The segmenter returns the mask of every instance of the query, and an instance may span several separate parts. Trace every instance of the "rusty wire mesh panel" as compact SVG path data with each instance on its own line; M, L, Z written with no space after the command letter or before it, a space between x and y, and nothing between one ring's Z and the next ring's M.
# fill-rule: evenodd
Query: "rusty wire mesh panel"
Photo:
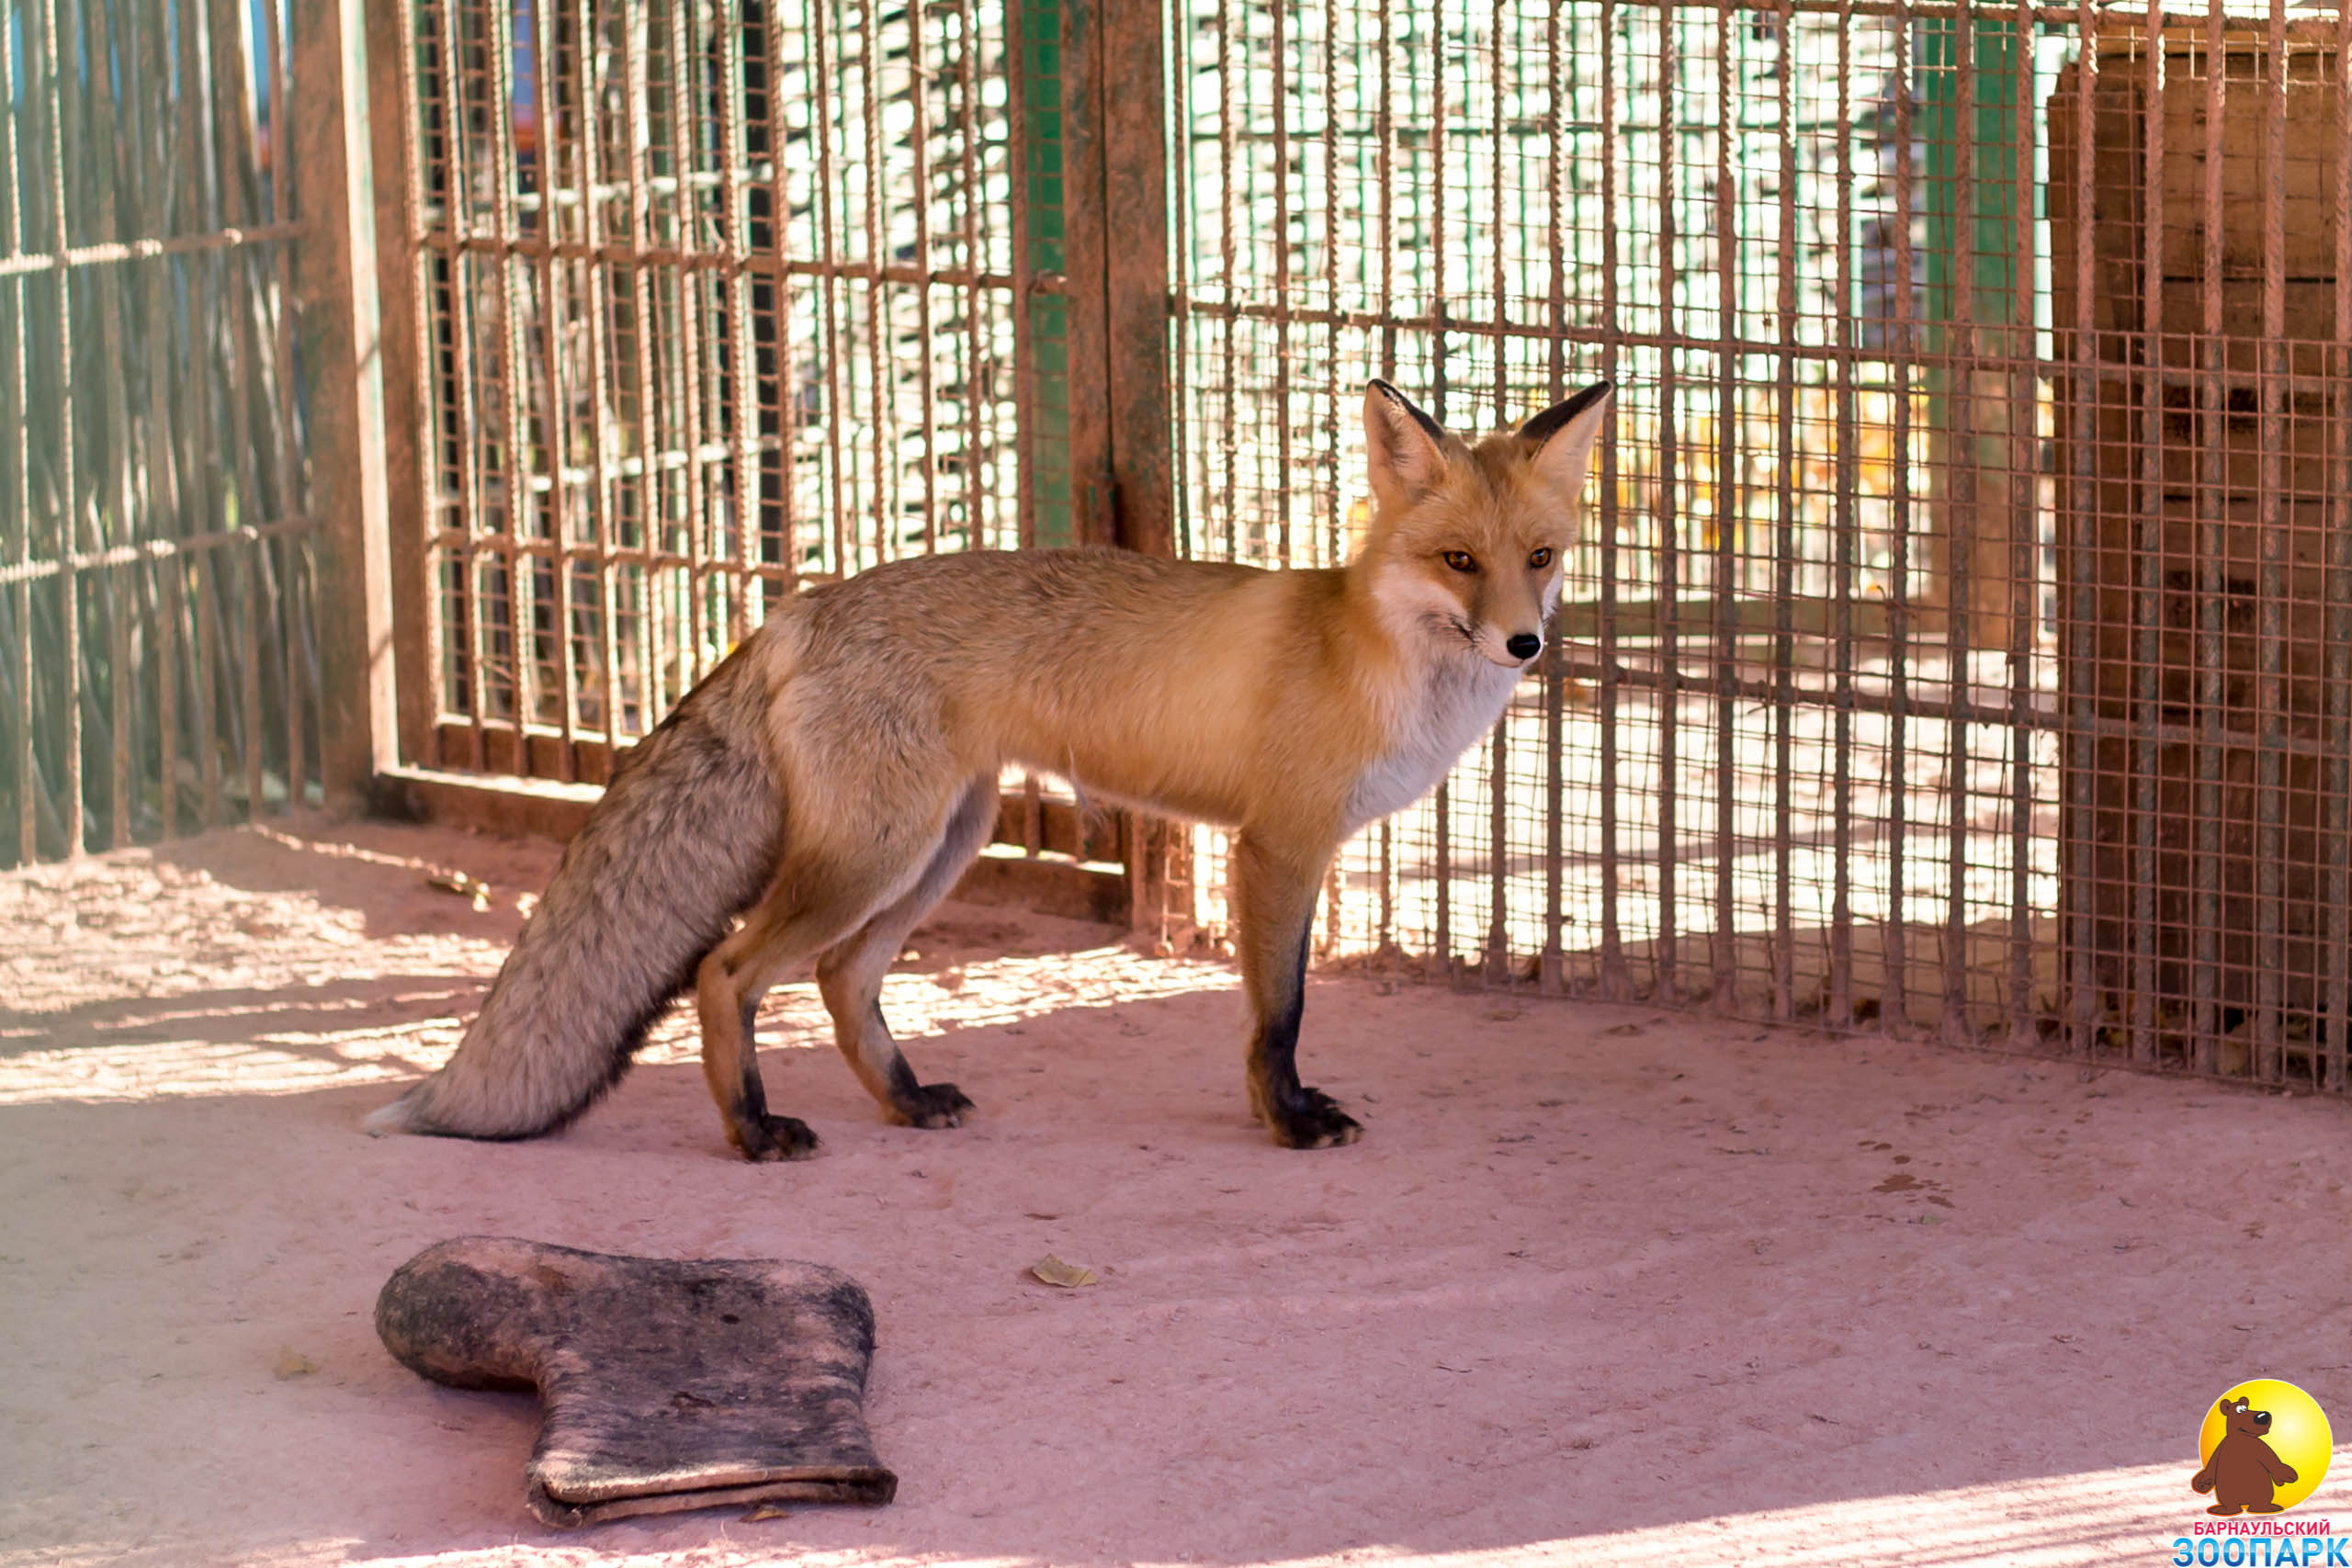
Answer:
M2045 96L2072 41L2044 13L2014 7L1621 3L1616 0L1331 0L1277 6L1186 0L1173 18L1181 82L1178 353L1184 547L1198 556L1308 564L1341 560L1366 508L1356 409L1366 377L1386 375L1458 429L1514 423L1592 378L1622 388L1555 645L1498 728L1430 800L1363 834L1335 868L1318 935L1326 953L1399 955L1465 977L1712 1003L1724 1010L2041 1040L2060 1012L2058 639L2052 480L2042 469L2053 404L2046 226L2038 220Z
M2059 380L2067 651L2064 868L2070 1037L2133 1062L2345 1089L2348 946L2346 804L2352 789L2352 411L2346 408L2352 323L2352 121L2343 65L2352 12L2313 18L2277 7L2109 17L2051 101L2055 314L2071 347Z
M0 39L0 864L63 856L258 815L311 798L318 775L318 660L287 253L296 228L281 128L291 53L283 6L175 0L52 0L11 10Z
M600 780L614 749L637 739L796 583L831 579L907 553L1019 543L1035 533L1018 452L1027 346L1011 273L1022 190L1013 180L1005 9L995 0L954 0L926 6L802 0L734 8L686 0L424 0L415 6L406 105L425 399L422 486L428 515L434 730L424 762Z

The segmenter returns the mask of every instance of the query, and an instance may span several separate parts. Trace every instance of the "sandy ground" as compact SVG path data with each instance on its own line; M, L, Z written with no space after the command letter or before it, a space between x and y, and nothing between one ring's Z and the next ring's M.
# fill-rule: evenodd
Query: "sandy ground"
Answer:
M1646 1011L1318 978L1306 1015L1308 1072L1366 1122L1361 1145L1305 1155L1272 1148L1245 1118L1233 974L1135 954L1101 929L952 906L917 935L885 998L921 1072L959 1082L982 1110L959 1132L886 1126L831 1048L808 986L780 991L766 1014L769 1096L828 1140L816 1162L755 1168L728 1158L678 1017L615 1099L561 1137L511 1146L362 1136L358 1118L449 1049L554 858L551 847L409 828L298 823L0 877L0 1564L266 1562L1020 1563L1383 1562L2159 1562L2199 1514L2186 1484L2203 1405L2241 1377L2285 1376L2352 1421L2343 1106L1890 1042L1845 1042ZM384 1277L423 1246L470 1232L661 1256L787 1256L840 1265L868 1285L881 1324L868 1414L900 1499L884 1509L805 1507L761 1523L719 1511L556 1535L535 1527L519 1495L535 1403L427 1386L380 1349L369 1314ZM1057 1292L1023 1273L1047 1251L1102 1269L1100 1286ZM495 889L486 910L427 883L459 868ZM2352 1461L2296 1517L2352 1506Z

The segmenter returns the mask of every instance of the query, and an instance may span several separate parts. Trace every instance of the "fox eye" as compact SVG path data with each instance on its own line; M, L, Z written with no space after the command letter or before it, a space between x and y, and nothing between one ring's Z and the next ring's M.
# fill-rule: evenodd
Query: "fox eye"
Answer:
M1537 548L1529 558L1529 565L1532 569L1542 570L1548 568L1553 559L1554 552L1549 547Z
M1461 550L1448 550L1442 553L1442 558L1448 567L1458 572L1469 573L1477 570L1476 559L1469 552Z

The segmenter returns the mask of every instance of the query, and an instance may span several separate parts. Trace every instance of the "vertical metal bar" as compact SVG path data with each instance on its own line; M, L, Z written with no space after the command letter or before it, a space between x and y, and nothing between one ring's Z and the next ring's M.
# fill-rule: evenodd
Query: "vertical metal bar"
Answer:
M1200 115L1193 108L1194 85L1201 72L1194 54L1198 15L1171 7L1166 21L1169 41L1180 51L1170 66L1175 89L1164 107L1173 166L1161 168L1162 178L1176 181L1176 194L1163 204L1169 216L1173 272L1166 298L1174 344L1165 380L1169 425L1170 548L1180 558L1194 558L1200 552L1199 509L1195 496L1194 413L1201 395L1193 377L1192 359L1197 338L1193 295L1198 258L1195 206L1201 180L1198 157ZM1192 842L1191 829L1171 827L1171 844ZM1187 919L1198 919L1197 904L1193 904ZM1185 873L1188 890L1193 878Z
M1375 111L1376 236L1370 251L1380 274L1375 312L1381 327L1378 342L1378 375L1394 382L1396 373L1395 209L1394 177L1396 152L1395 81L1396 57L1394 0L1376 0L1376 46L1374 53L1378 72ZM1396 946L1397 857L1396 852L1396 827L1392 818L1383 818L1377 829L1381 877L1380 943L1384 953ZM1219 0L1221 20L1229 0Z
M1678 1001L1679 855L1680 635L1679 599L1681 589L1680 518L1677 501L1679 461L1679 334L1670 331L1678 316L1677 158L1679 124L1676 0L1657 0L1659 103L1657 271L1662 343L1658 360L1656 525L1657 541L1656 609L1659 658L1657 828L1657 928L1652 991L1661 1002Z
M888 283L882 274L888 262L885 212L888 191L887 156L881 128L881 74L883 67L878 0L859 0L860 84L865 169L864 236L867 273L866 320L871 505L875 530L873 560L891 560L898 553L899 493L902 478L896 432L896 386L888 351L894 313ZM1071 65L1066 57L1062 65L1066 81Z
M1507 0L1492 0L1488 52L1493 146L1489 211L1494 344L1494 415L1497 428L1510 428L1508 373L1508 268L1504 187L1506 120L1503 45ZM1508 922L1510 712L1508 704L1489 737L1489 919L1481 978L1490 987L1509 981L1509 932Z
M224 825L222 781L218 707L220 702L219 601L220 550L193 553L189 558L189 588L195 599L194 637L198 661L197 687L197 740L200 763L202 795L202 826L209 828Z
M1918 348L1912 228L1917 201L1912 46L1914 21L1907 0L1896 0L1894 16L1894 60L1889 91L1894 101L1894 267L1893 313L1891 468L1887 591L1889 660L1885 772L1887 916L1882 936L1882 1023L1898 1034L1909 1030L1907 912L1908 748L1913 508L1912 399Z
M851 530L851 477L844 445L845 427L852 423L852 391L846 389L842 353L852 315L845 279L840 274L842 238L835 225L844 220L835 145L836 129L845 130L847 95L841 85L847 69L844 57L834 50L832 0L810 0L811 39L815 55L812 81L831 86L818 89L812 114L812 130L818 154L819 184L820 347L826 380L824 421L833 572L843 577L855 570L859 554ZM1028 175L1025 169L1015 175L1015 192L1024 190Z
M517 254L519 161L514 134L514 53L515 42L512 0L486 0L490 34L482 49L490 66L490 200L500 334L497 359L502 383L503 437L499 457L504 486L504 523L499 545L506 577L506 624L513 729L512 772L526 777L533 773L529 739L537 695L531 603L536 592L536 554L526 554L532 502L525 313L528 303L516 274L526 264Z
M265 794L263 689L262 680L265 542L258 538L248 538L242 548L224 547L222 554L233 553L240 568L243 610L241 671L244 735L243 743L248 820L258 820L264 814Z
M787 597L797 586L804 556L799 533L798 485L801 374L791 335L796 310L794 275L781 265L769 275L773 314L771 360L776 389L777 552L787 575L783 584L768 584L769 594ZM970 528L979 529L979 411L992 393L982 358L981 245L970 202L978 162L977 59L980 48L973 29L973 0L958 0L961 40L959 69L967 117L963 144L966 215L966 263L973 281L967 301L968 363L965 378L970 407L962 436ZM768 0L763 29L768 86L766 147L770 161L769 204L772 255L779 262L791 256L794 209L787 176L788 118L784 107L784 0ZM820 118L812 107L810 124L814 133ZM1012 297L1023 298L1016 284Z
M458 578L466 694L468 766L480 771L487 766L487 651L481 587L481 515L485 494L475 393L475 368L479 362L476 295L470 253L464 247L473 234L471 130L458 0L432 0L438 6L444 120L442 201L446 234L451 369L447 384L454 395L460 490L456 523L462 535L446 546L453 558L444 564Z
M2063 851L2069 874L2064 895L2069 997L2064 1024L2069 1053L2085 1057L2094 1049L2098 993L2095 941L2099 858L2093 828L2100 741L2090 727L2098 712L2098 686L2093 671L2096 619L2099 613L2097 538L2099 528L2098 415L2103 389L2096 307L2095 111L2100 68L2099 11L2095 0L2078 0L2076 28L2079 36L2073 136L2074 294L2072 444L2068 521L2071 536L2060 541L2069 568L2062 612L2068 649L2064 668L2066 799Z
M2193 660L2199 723L2195 761L2196 807L2190 1065L2200 1073L2213 1072L2220 1041L2218 993L2221 934L2222 788L2225 723L2222 646L2223 591L2223 502L2227 400L2223 380L2224 124L2227 64L2224 0L2212 0L2208 8L2203 62L2206 84L2199 356L2206 373L2195 392L2199 471L2196 490L2198 601Z
M1939 1033L1955 1044L1975 1038L1968 1003L1967 852L1970 835L1969 785L1974 712L1973 658L1979 465L1975 406L1981 367L1975 325L1975 259L1978 220L1975 163L1978 135L1976 42L1979 25L1972 0L1958 0L1953 18L1957 138L1953 151L1951 284L1946 382L1950 458L1946 581L1946 651L1950 715L1946 722L1946 902Z
M1034 87L1024 9L1010 3L1004 6L1009 111L1009 183L1012 223L1015 415L1017 544L1026 547L1037 543L1035 462L1036 442L1035 308L1039 274L1029 209L1029 185L1034 138L1030 123ZM820 175L830 166L820 162Z
M1852 903L1854 786L1852 758L1855 702L1854 586L1858 559L1856 508L1859 476L1855 388L1854 168L1855 141L1851 111L1853 0L1838 0L1836 83L1836 284L1839 304L1835 316L1834 468L1832 613L1832 888L1826 999L1829 1023L1841 1029L1854 1022Z
M216 827L223 821L220 760L216 712L220 696L217 550L189 555L182 598L193 596L188 639L196 651L194 738L199 765L201 827ZM211 154L217 107L204 6L193 6L180 13L181 142L188 160L187 217L209 230L221 227L218 164ZM218 351L220 268L213 257L189 268L189 354L193 367L198 453L191 465L198 516L216 515L222 505L219 464L212 452L227 444L219 420L211 358Z
M67 0L35 5L35 83L45 108L47 165L43 183L50 208L51 249L58 254L55 288L58 368L55 394L59 413L53 460L60 510L57 531L59 556L68 559L81 546L82 486L75 453L71 270L65 254L72 241L64 187L66 160L61 35ZM60 605L61 645L57 656L65 678L58 728L63 785L59 805L63 831L62 858L77 859L85 851L79 574L68 568L55 574Z
M567 307L575 264L557 256L564 228L560 216L570 204L559 198L571 193L562 179L562 153L566 130L557 62L561 0L529 0L533 84L538 122L535 174L537 191L536 280L538 299L542 392L540 439L548 486L545 517L549 542L548 565L552 603L548 607L557 679L558 778L570 784L579 776L579 702L572 640L575 527L569 477L571 421L564 349L568 335ZM583 184L577 191L582 219L594 195ZM518 453L527 449L527 425L514 443ZM574 136L573 159L577 164L579 138Z
M2283 1080L2284 900L2282 805L2285 541L2281 516L2282 457L2287 358L2285 304L2285 192L2287 53L2284 0L2270 0L2266 51L2267 77L2263 206L2263 331L2259 469L2260 564L2257 605L2257 813L2256 854L2257 921L2255 1052L2256 1077L2267 1083Z
M1234 36L1238 14L1235 0L1219 0L1216 68L1218 85L1219 297L1224 315L1220 343L1221 426L1219 434L1222 466L1221 504L1223 526L1222 558L1231 560L1238 555L1238 406L1240 397L1238 347L1240 328L1236 202L1244 184L1235 169L1238 152Z
M1733 158L1733 125L1737 110L1732 63L1735 38L1729 8L1715 14L1716 89L1713 108L1716 160L1714 176L1718 346L1716 353L1716 435L1713 513L1713 542L1711 604L1715 689L1714 927L1712 939L1712 1004L1717 1013L1736 1013L1740 1001L1735 892L1736 849L1736 699L1738 644L1736 595L1741 575L1740 548L1746 524L1744 489L1737 475L1740 464L1738 243L1739 217Z
M2041 609L2036 563L2039 541L2038 427L2033 364L2040 355L2036 316L2035 126L2035 0L2018 0L2014 20L2010 215L2013 227L2012 294L2005 361L2010 396L2008 414L2010 481L2008 584L2010 705L2007 740L2012 751L2010 801L2010 912L2009 1042L2020 1052L2035 1045L2039 1035L2031 1015L2032 940L2030 879L2034 813L2033 751L2038 736L2030 725L2034 647Z
M154 617L153 622L159 741L160 831L165 838L173 836L178 831L178 702L182 652L178 632L184 612L184 578L178 558L167 558L153 563ZM172 465L167 457L158 468L168 472Z
M1547 406L1565 397L1567 321L1566 231L1567 121L1576 103L1562 64L1565 0L1547 0L1544 79L1547 91L1546 231L1548 268ZM1549 995L1564 990L1565 715L1566 663L1556 623L1547 632L1541 671L1544 777L1544 917L1537 975L1539 988ZM1608 784L1604 783L1601 985L1607 995L1623 954L1615 942L1616 901L1613 824ZM1605 692L1602 726L1604 781L1613 777L1614 688ZM1604 208L1613 210L1611 130L1607 120L1614 107L1603 99ZM1608 604L1613 551L1604 527L1601 591ZM1602 29L1606 50L1612 26L1605 4ZM1612 628L1604 615L1604 640Z
M1779 152L1777 315L1778 319L1776 525L1774 557L1774 939L1771 970L1771 1005L1774 1018L1788 1021L1795 1015L1792 818L1793 801L1794 637L1797 535L1796 461L1797 234L1796 197L1798 179L1795 136L1797 58L1794 41L1796 13L1792 0L1781 0L1778 17L1778 95L1776 136Z
M606 766L609 770L625 743L626 690L618 647L619 596L615 581L616 555L621 545L616 511L616 455L610 445L616 368L610 345L611 265L604 258L605 204L601 152L605 142L594 108L601 96L596 62L602 53L595 0L574 0L574 100L582 118L575 142L576 172L581 191L580 238L588 254L582 264L582 301L586 321L589 461L591 469L587 490L589 533L594 554L601 680L599 723L607 750ZM777 343L779 376L788 375L786 343ZM771 38L776 28L773 2L765 18ZM785 209L780 202L775 208L780 226ZM772 67L770 80L773 107L775 75Z
M2326 761L2324 795L2323 962L2325 1038L2324 1087L2339 1095L2352 1089L2352 1052L2347 1052L2347 1035L2352 1033L2352 823L2347 823L2347 806L2352 804L2352 4L2338 0L2335 45L2335 126L2334 209L2334 351L2330 357L2338 389L2330 408L2333 478L2324 584L2326 647Z
M137 536L138 514L132 492L132 432L127 400L128 367L121 335L125 280L120 266L92 268L86 299L98 318L101 363L120 369L106 378L97 404L103 443L93 470L112 469L114 539L104 526L106 474L92 472L93 542L102 545ZM130 842L132 685L134 682L129 619L135 606L125 567L97 568L94 584L107 629L106 680L108 697L108 849L122 848ZM115 190L122 173L114 130L118 116L102 111L87 115L81 137L85 189L93 199L87 220L91 239L121 240ZM85 59L104 62L116 59L107 6L81 8L77 18L86 30L78 46Z
M1337 37L1341 14L1340 0L1326 0L1321 19L1319 149L1323 173L1322 210L1323 287L1321 302L1327 315L1322 369L1324 386L1323 475L1324 502L1329 512L1329 538L1323 559L1326 566L1342 565L1350 556L1341 457L1341 383L1340 194L1338 138L1339 100ZM1326 872L1327 926L1336 941L1342 931L1346 909L1343 867L1355 844L1351 843L1333 858ZM1184 112L1180 105L1162 105L1163 120Z
M158 259L145 266L147 336L153 360L148 370L147 457L143 465L151 528L160 537L185 531L180 509L174 403L162 363L173 351L177 333L173 295L174 265ZM155 671L160 831L166 839L177 832L178 692L182 665L177 646L179 574L175 564L158 559L144 575L153 609L148 617L150 664ZM142 9L138 68L167 81L171 68L161 5ZM143 233L170 232L171 195L153 185L141 186L137 217ZM159 103L151 120L143 126L139 155L160 159L170 140L168 107ZM0 44L0 78L9 75L7 47ZM0 122L13 121L13 114L0 107ZM293 310L290 288L280 309Z
M2156 1060L2157 921L2159 907L2156 886L2160 695L2158 677L2163 482L2161 360L2163 356L2162 240L2165 224L2164 175L2165 52L2162 0L2149 0L2146 14L2146 54L2142 120L2144 130L2141 318L2144 343L2140 434L2142 468L2134 555L2139 575L2133 616L2136 737L2133 745L2133 971L2131 1037L2132 1061L2151 1065Z
M668 81L667 153L673 183L668 237L680 260L664 266L656 283L659 296L675 299L676 343L662 351L657 372L674 410L676 422L664 434L678 455L687 589L677 685L681 696L700 680L717 650L720 636L712 604L713 588L725 594L725 535L714 533L707 481L704 412L709 391L704 326L709 300L704 271L688 261L707 243L701 218L700 149L695 96L689 66L695 51L690 0L667 0L668 48L663 51ZM885 453L876 450L875 457L877 484Z
M729 647L741 642L752 626L752 600L765 597L759 575L758 515L760 424L752 346L751 254L753 246L746 164L749 140L745 111L749 84L741 14L723 8L711 13L719 62L718 105L719 175L727 265L719 279L727 326L725 380L733 397L719 412L720 423L727 435L731 517ZM932 266L928 225L929 202L922 7L910 7L908 16L917 177L918 265ZM921 294L924 426L925 529L928 539L933 510L930 482L935 437L929 400L933 343L927 288ZM761 12L763 27L772 31L775 22L773 0Z
M1429 136L1431 190L1430 208L1431 288L1427 312L1431 321L1432 412L1442 424L1448 420L1447 258L1447 68L1442 0L1428 17L1433 30L1430 85L1431 97ZM1436 956L1441 974L1457 975L1453 948L1453 849L1452 778L1450 773L1434 791L1436 835L1434 861L1438 889L1436 915Z
M30 469L30 420L25 334L28 289L27 276L8 278L5 316L9 358L0 424L8 434L8 493L5 502L15 536L11 563L22 570L31 561L32 482ZM16 683L12 757L17 797L17 863L28 865L38 859L38 802L41 790L34 733L36 711L32 656L32 579L22 575L13 586L11 655L20 675ZM0 237L10 255L23 253L26 238L20 207L21 172L14 92L0 104ZM17 54L17 28L0 25L0 80L15 83L23 66Z
M930 159L929 65L926 59L923 7L910 7L906 13L910 117L908 138L912 158L914 263L922 278L913 286L919 350L916 364L921 434L919 473L922 501L922 549L927 554L938 549L937 450L940 443L933 367L936 346L931 276L936 265L932 229L933 174Z
M1620 468L1614 434L1620 415L1614 405L1601 435L1600 464L1600 637L1601 668L1598 696L1600 734L1600 790L1601 874L1600 993L1606 999L1629 999L1633 991L1623 949L1623 922L1622 763L1619 726L1624 694L1619 665ZM1601 51L1598 86L1600 104L1601 319L1612 329L1601 344L1600 378L1614 384L1622 372L1616 331L1622 307L1618 228L1619 69L1617 37L1620 20L1615 0L1600 0ZM1553 942L1559 943L1558 895L1559 819L1565 807L1560 782L1562 743L1559 683L1555 681L1549 748L1554 784L1551 791ZM1560 333L1566 330L1566 272L1555 261L1553 282L1555 305L1554 398L1565 395ZM1555 105L1554 250L1557 254L1566 116ZM1661 331L1670 314L1670 301L1661 300Z
M1273 224L1272 233L1274 302L1274 433L1276 447L1276 563L1285 567L1295 565L1291 508L1294 454L1292 448L1290 317L1294 302L1291 266L1289 165L1291 153L1288 118L1291 72L1288 52L1288 18L1291 0L1275 0L1266 8L1271 21L1269 83L1272 107Z
M269 371L277 423L269 447L277 472L279 506L314 515L300 480L299 418L296 407L295 304L292 246L273 245L276 291L272 319L276 330ZM288 537L275 547L280 598L277 616L284 691L286 810L303 809L307 794L303 714L304 665L300 631L308 601L301 586L301 565L310 556L302 541ZM291 97L281 7L286 0L264 0L265 44L268 61L270 220L280 222L292 217L290 138ZM371 126L370 162L374 163Z
M693 641L682 660L681 694L699 681L720 654L726 619L718 612L713 594L730 599L735 574L727 565L731 531L715 527L706 437L706 411L715 400L716 367L706 341L713 279L692 261L717 238L706 232L702 141L694 65L699 53L695 23L699 12L684 0L671 0L668 9L671 42L665 57L670 80L669 154L676 190L672 213L673 241L681 259L665 269L664 292L675 299L678 314L674 387L681 421L673 434L681 456L687 551L690 558L687 626ZM885 451L876 451L877 477ZM876 443L887 450L888 436Z
M965 260L971 279L967 301L970 365L966 379L968 401L965 438L967 525L974 547L1003 543L982 526L997 501L988 490L980 452L995 450L998 397L994 385L992 340L983 335L988 294L980 280L990 256L983 223L987 214L981 148L983 110L978 70L981 51L976 0L958 0L961 30L965 45L957 53L964 120L962 140ZM1016 276L1008 294L1009 312L1016 321L1026 311L1028 296L1025 284ZM1018 84L1017 41L1009 36L1013 25L1007 19L1004 52L1009 81ZM1009 181L1013 197L1019 199L1021 185L1016 165ZM1017 472L1014 539L1020 537ZM1008 95L1018 99L1016 85ZM1007 116L1017 121L1009 104Z
M132 785L131 746L132 718L131 690L136 678L129 618L136 604L130 569L127 563L100 570L106 583L105 597L107 606L110 712L109 849L126 848L131 841L130 795ZM128 421L115 427L119 435L129 435Z
M645 0L623 0L620 52L626 129L624 147L629 213L628 252L638 491L638 527L644 560L639 635L641 721L650 731L670 705L673 682L662 647L668 581L679 564L670 546L666 518L668 423L663 412L669 403L652 343L658 325L654 275L646 254L657 243L651 209L650 39L652 26ZM690 658L690 631L683 625L671 629L681 677ZM688 601L694 590L692 550L684 561ZM820 153L830 146L830 138L820 136Z
M1339 175L1338 121L1340 113L1337 34L1340 28L1340 0L1326 0L1323 11L1320 61L1321 89L1319 149L1323 168L1322 211L1322 304L1327 315L1323 350L1324 418L1322 462L1325 503L1329 510L1329 539L1323 564L1336 567L1348 559L1340 433L1342 420L1340 238L1341 190ZM1180 104L1162 106L1162 119L1184 112Z
M213 103L217 130L214 146L222 223L232 229L247 221L246 176L250 167L249 16L216 0L203 13L214 53ZM225 598L233 583L237 654L239 745L248 820L259 818L263 804L259 577L253 548L223 544L213 581ZM260 478L248 398L251 384L254 302L250 271L242 256L228 254L219 264L231 295L220 323L229 335L228 387L231 424L229 449L232 492L242 513L255 512L260 504Z

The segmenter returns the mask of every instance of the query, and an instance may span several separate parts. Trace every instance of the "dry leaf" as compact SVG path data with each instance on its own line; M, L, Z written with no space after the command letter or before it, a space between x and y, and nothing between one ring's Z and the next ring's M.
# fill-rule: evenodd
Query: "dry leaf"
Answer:
M1058 1287L1076 1288L1093 1285L1099 1282L1099 1276L1091 1268L1068 1263L1050 1254L1031 1267L1030 1272L1042 1282Z
M791 1511L774 1503L763 1503L743 1517L743 1522L759 1522L791 1517Z
M1641 1036L1645 1032L1640 1025L1628 1022L1609 1028L1601 1032L1609 1036L1628 1038Z
M309 1375L320 1370L320 1363L290 1348L282 1348L274 1371L274 1376L282 1381Z
M470 898L477 912L488 910L492 891L490 886L461 871L434 872L425 879L430 886Z

